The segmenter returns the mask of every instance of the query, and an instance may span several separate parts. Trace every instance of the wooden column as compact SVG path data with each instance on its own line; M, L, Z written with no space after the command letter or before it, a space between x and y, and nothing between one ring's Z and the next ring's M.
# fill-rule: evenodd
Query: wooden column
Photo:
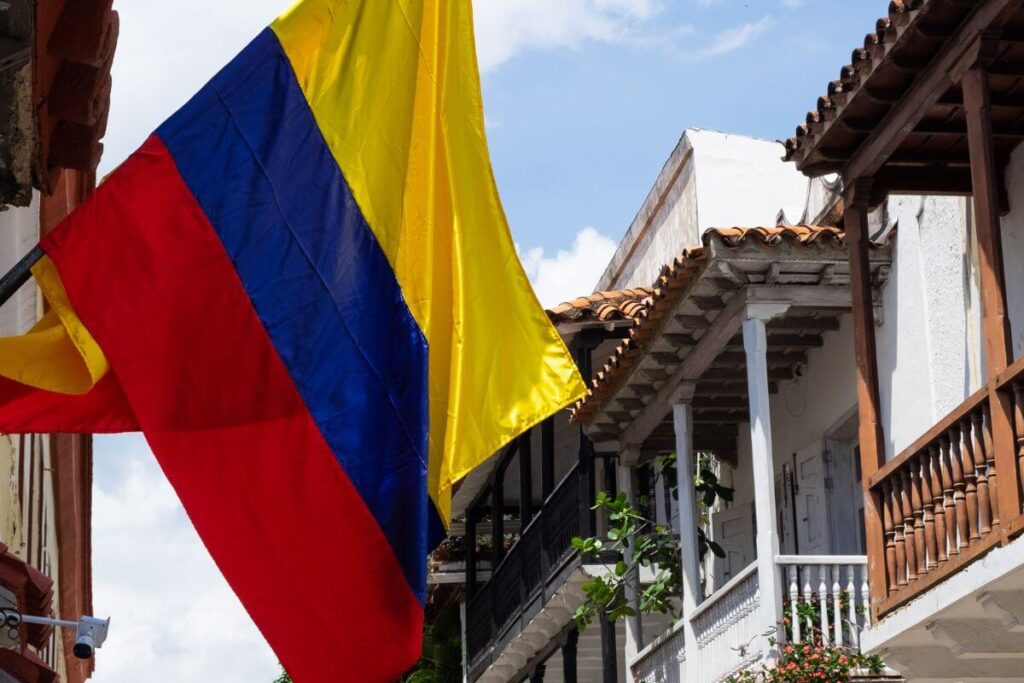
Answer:
M555 451L555 432L554 417L549 417L541 424L541 464L542 498L544 502L553 493L555 481L554 459Z
M465 549L466 563L466 595L468 600L475 596L478 587L477 574L476 542L477 536L476 530L477 512L475 507L470 507L466 513Z
M696 533L699 523L695 489L693 484L695 467L693 445L692 407L691 402L695 384L687 383L681 386L675 397L676 401L673 406L673 416L676 452L676 467L678 487L679 533L681 554L682 594L682 609L685 651L689 653L699 653L699 646L690 618L703 599L701 584L699 546ZM693 656L680 663L680 681L698 680L699 672L697 666L701 658Z
M886 555L881 496L874 494L868 486L870 479L887 460L880 417L880 399L870 262L869 258L870 242L868 227L868 204L871 192L871 181L857 180L847 187L844 220L850 263L855 352L857 371L857 391L859 418L859 446L861 461L869 584L873 605L880 602L887 596Z
M520 526L521 532L526 528L533 516L532 485L532 429L518 438L519 479L520 477Z
M546 668L544 664L540 664L535 667L533 672L529 678L530 683L543 683L545 675Z
M492 578L504 555L503 541L504 537L504 494L503 490L504 470L503 464L499 463L495 473L495 477L492 485L491 502L492 560L491 572Z
M751 451L753 470L753 481L760 483L755 488L757 570L760 592L761 632L770 631L782 616L782 602L781 583L776 574L775 556L780 552L776 523L776 510L771 422L769 398L766 329L765 320L756 310L748 309L748 317L743 323L743 339L746 357L750 418ZM777 647L766 648L768 659L777 659Z
M618 667L617 648L615 624L608 621L608 618L600 618L600 626L602 661L602 683L618 683Z
M625 621L625 637L624 654L627 663L643 649L642 623L638 608L640 590L639 575L634 572L626 582L625 591L625 598L628 604L637 612L636 616L627 617ZM620 454L620 463L618 467L618 485L619 491L625 493L627 498L631 505L636 505L636 499L634 478L635 470L629 463L637 459L639 452L630 450ZM629 543L624 553L624 559L627 564L631 564L634 544L631 538Z
M578 679L577 674L577 653L579 634L577 628L573 628L567 633L565 642L562 647L564 683L577 683Z
M986 370L986 374L990 387L998 375L1008 367L1012 358L1010 330L1007 313L999 212L999 171L994 153L988 76L985 64L995 52L989 48L992 41L983 38L976 48L977 60L962 74L961 81L967 123L977 240L978 244ZM1007 521L1017 519L1021 510L1021 493L1016 481L1015 442L1012 424L1012 400L1009 394L996 392L990 390L990 408L996 471L1007 484L999 488L999 518Z

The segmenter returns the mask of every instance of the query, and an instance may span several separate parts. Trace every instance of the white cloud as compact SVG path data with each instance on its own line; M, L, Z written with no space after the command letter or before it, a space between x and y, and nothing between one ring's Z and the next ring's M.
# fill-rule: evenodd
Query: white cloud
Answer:
M782 0L782 5L787 8L797 8L802 6L805 4L805 0Z
M474 4L477 47L481 70L486 73L523 51L534 49L578 48L588 41L628 44L641 42L647 22L661 11L660 0L484 0Z
M97 475L93 501L93 551L94 607L98 615L112 617L109 639L98 653L94 683L171 683L210 680L226 683L271 682L279 671L276 659L219 572L187 518L177 498L140 435L96 438Z
M715 35L707 45L693 53L692 57L696 59L705 59L720 56L740 49L765 32L773 25L774 21L769 15L755 22L748 22L722 31Z
M546 256L544 248L531 248L520 256L542 305L550 307L577 297L590 294L614 253L617 245L612 239L599 233L592 227L587 227L577 234L569 251L561 250L551 257Z

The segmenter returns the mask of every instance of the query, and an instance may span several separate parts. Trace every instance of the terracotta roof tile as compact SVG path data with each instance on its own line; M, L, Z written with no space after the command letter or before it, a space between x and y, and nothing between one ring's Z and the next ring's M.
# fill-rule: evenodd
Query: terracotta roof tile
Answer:
M850 63L841 68L839 79L829 82L825 94L818 99L817 108L807 114L805 122L797 127L795 135L784 142L786 149L785 159L791 161L803 156L806 150L816 144L816 138L824 132L826 124L839 115L851 96L862 86L881 63L881 59L896 42L902 33L901 29L914 20L920 10L936 0L892 0L889 4L887 15L877 19L874 32L866 35L862 46L853 50Z
M563 303L546 311L553 323L572 322L607 322L634 319L641 315L649 303L651 291L643 288L636 288L598 292Z
M833 227L796 225L790 226L743 228L738 227L710 228L702 237L703 246L687 250L664 267L651 289L651 295L642 311L636 316L628 338L624 339L611 356L590 381L590 392L572 408L574 420L583 421L607 396L614 393L628 374L627 369L640 359L644 349L651 343L660 327L658 323L673 311L683 290L703 271L710 241L716 238L726 247L739 248L751 242L770 248L787 243L804 246L827 242L839 248L846 248L845 232Z

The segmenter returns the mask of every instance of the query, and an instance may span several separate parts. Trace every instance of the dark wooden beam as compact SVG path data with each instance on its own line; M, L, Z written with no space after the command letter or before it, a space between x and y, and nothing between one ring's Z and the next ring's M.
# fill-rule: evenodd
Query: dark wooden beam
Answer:
M554 417L548 417L541 425L541 440L542 460L541 464L542 496L545 501L554 490L555 480L554 460L555 452L555 432Z
M562 647L563 669L563 679L565 683L578 683L577 668L577 651L579 636L579 631L574 628L567 633L565 642Z
M951 75L965 50L985 31L1020 7L1021 0L979 0L974 11L941 51L937 52L931 63L901 95L899 100L873 129L866 139L847 160L841 174L848 187L860 179L871 178L879 171L909 133L927 114L928 110L948 91Z
M807 358L805 353L797 351L780 351L770 350L767 355L769 366L776 365L790 366L800 363L806 363ZM745 366L746 358L744 353L737 351L725 351L716 358L714 365L725 364L737 364L741 366Z
M776 331L837 331L841 325L837 318L821 317L802 317L785 317L773 319L767 323L767 328L769 332Z
M974 196L975 229L978 243L986 372L990 385L1008 366L1013 357L1007 308L999 201L999 190L1004 187L995 156L992 130L988 69L993 49L983 38L977 46L977 60L967 68L961 81L970 135L971 171L976 191ZM1014 472L1016 444L1013 426L1011 401L1008 394L990 391L990 410L996 472ZM1001 519L1010 520L1021 513L1021 493L1016 481L999 488L999 510Z
M884 539L882 527L881 500L873 494L869 485L870 479L886 461L886 454L880 416L880 399L869 249L871 249L868 222L868 207L872 191L869 181L859 181L846 189L844 221L849 252L853 301L854 342L857 371L857 387L859 422L859 442L865 507L864 511L869 563L868 569L872 596L875 602L885 599L887 592Z
M466 588L467 600L469 600L476 594L478 585L477 575L476 538L477 540L476 527L478 515L476 507L471 507L467 510L465 523L466 527L464 542L465 546L466 562Z
M600 618L601 649L602 657L602 683L618 683L617 649L615 624L611 622L606 618Z
M519 468L520 490L519 513L521 528L526 528L533 516L532 471L532 432L529 430L519 437L519 446L518 450Z

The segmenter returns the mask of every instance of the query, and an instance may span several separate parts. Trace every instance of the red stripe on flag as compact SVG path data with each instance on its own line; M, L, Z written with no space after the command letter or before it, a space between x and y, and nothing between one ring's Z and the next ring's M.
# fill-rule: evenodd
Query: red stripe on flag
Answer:
M178 174L165 146L154 136L134 155L43 245L56 264L75 310L109 357L154 452L219 567L296 682L394 680L419 657L422 610L380 528L323 439L258 318L222 245ZM181 586L183 600L188 600L188 586Z

